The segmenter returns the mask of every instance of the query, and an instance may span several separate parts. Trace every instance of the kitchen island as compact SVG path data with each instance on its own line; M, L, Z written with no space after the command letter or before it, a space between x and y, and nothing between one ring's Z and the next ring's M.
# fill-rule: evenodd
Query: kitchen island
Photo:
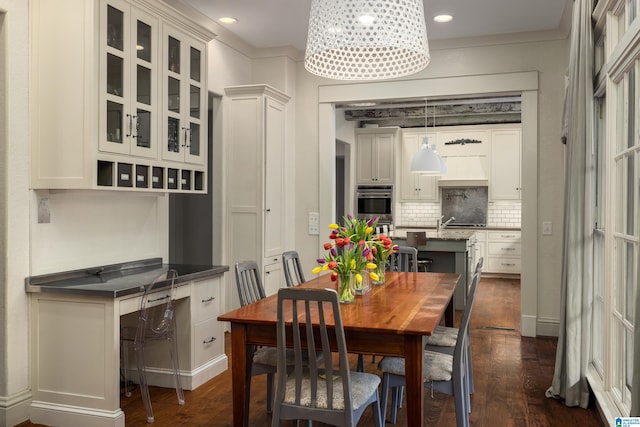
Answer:
M229 266L201 265L163 264L161 257L139 261L88 268L25 278L25 288L30 297L31 382L33 397L30 409L30 418L33 423L47 425L125 427L125 417L120 407L120 324L136 324L144 287L170 268L177 270L175 314L176 318L180 373L183 387L192 390L227 369L228 363L224 350L223 325L217 321L224 295L222 279ZM164 349L146 353L147 379L151 386L174 387L170 359ZM159 305L166 296L167 285L152 292Z
M451 273L458 273L462 275L464 286L458 286L454 296L454 305L456 310L464 309L467 294L475 266L475 230L445 229L441 230L412 228L399 228L388 233L394 243L403 246L407 246L407 232L424 232L427 240L414 245L418 251L418 260L428 259L432 260L430 271L434 272Z

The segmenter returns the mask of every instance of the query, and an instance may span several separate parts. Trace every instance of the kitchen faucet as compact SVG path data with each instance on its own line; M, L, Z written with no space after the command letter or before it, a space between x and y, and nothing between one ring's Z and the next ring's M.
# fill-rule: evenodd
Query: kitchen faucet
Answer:
M443 223L442 220L444 217L445 216L441 216L441 217L437 219L437 230L438 232L445 228L450 222L455 221L455 217L451 217Z

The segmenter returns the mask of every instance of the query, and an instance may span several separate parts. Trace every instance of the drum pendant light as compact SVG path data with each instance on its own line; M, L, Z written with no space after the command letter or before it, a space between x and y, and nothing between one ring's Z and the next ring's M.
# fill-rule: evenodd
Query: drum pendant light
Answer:
M304 64L308 71L319 76L340 80L377 80L394 78L413 74L425 68L430 63L430 57L424 15L423 0L312 0L309 22L307 44Z

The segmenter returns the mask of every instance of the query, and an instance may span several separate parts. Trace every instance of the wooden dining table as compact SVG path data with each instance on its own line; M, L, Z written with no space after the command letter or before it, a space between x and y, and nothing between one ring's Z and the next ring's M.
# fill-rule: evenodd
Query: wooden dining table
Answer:
M363 295L358 295L352 303L341 304L341 312L348 351L354 353L405 357L407 413L408 427L423 426L423 339L432 333L443 318L448 326L454 326L453 294L462 275L454 273L440 273L386 272L384 285L373 286L371 290ZM219 316L218 320L231 322L231 351L233 413L234 427L248 427L250 383L251 379L252 351L254 345L277 346L277 295L273 295L257 302ZM310 288L337 288L336 282L332 282L328 273L298 286Z

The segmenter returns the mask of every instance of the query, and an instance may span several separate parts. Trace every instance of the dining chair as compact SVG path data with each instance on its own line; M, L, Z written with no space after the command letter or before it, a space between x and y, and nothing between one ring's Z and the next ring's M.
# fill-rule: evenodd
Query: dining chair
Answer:
M240 304L242 307L258 301L266 297L266 295L257 263L253 261L245 261L236 263L235 268L236 283ZM273 381L277 363L277 355L275 347L257 347L253 346L253 358L252 363L251 376L255 376L265 374L267 375L267 401L266 399L267 412L272 412L273 392Z
M380 383L380 377L374 374L350 371L345 336L337 292L332 289L313 289L293 287L280 289L278 293L277 316L277 343L278 357L277 386L271 427L279 427L282 420L307 420L308 425L315 421L337 426L355 426L366 408L373 404L374 426L382 427L383 421L381 414L378 387ZM288 359L287 346L289 342L293 345L294 354L294 366L292 371L287 370ZM334 336L337 349L337 366L335 366L330 343L330 336ZM324 361L324 370L315 361L319 354ZM306 363L303 355L303 348L310 354Z
M389 260L390 260L389 271L414 272L418 272L418 252L415 247L405 246L399 246L395 252L391 254Z
M416 248L407 246L399 246L396 251L389 256L389 271L412 272L417 272L418 253ZM357 360L357 369L360 373L364 371L364 362L363 355L359 353ZM375 354L372 357L372 363L375 363Z
M459 328L442 326L438 325L432 335L426 337L425 350L440 352L452 355L455 348ZM477 292L477 287L480 282L483 264L483 256L477 262L474 273L477 277L478 284L475 288L471 287L469 294ZM469 370L468 374L469 384L469 391L472 395L474 392L474 384L472 363L468 363ZM472 360L471 342L469 337L469 345L467 346L468 360ZM470 327L466 333L470 336Z
M151 284L145 287L139 310L137 326L121 326L120 337L122 347L124 371L125 396L130 397L131 393L129 387L130 381L128 375L129 367L129 355L130 347L133 347L136 361L142 400L146 413L148 423L154 423L154 417L146 374L145 355L145 345L153 341L165 340L169 342L170 354L175 386L179 405L184 405L185 401L179 371L175 317L174 315L176 292L175 282L178 276L176 270L170 269L156 278ZM167 286L166 293L158 290Z
M300 260L297 251L287 251L282 254L282 258L285 280L287 287L298 285L306 281L303 272Z
M423 378L425 386L449 395L453 395L455 404L456 422L457 427L469 427L470 397L468 373L468 364L472 363L466 348L469 344L469 336L468 331L475 293L478 281L478 275L474 274L468 301L464 309L453 355L425 350L423 356ZM386 407L390 388L392 393L391 412L391 423L396 424L397 410L399 404L397 400L399 395L398 388L405 385L405 359L397 357L384 357L378 365L383 374L381 404L384 421L386 417Z

